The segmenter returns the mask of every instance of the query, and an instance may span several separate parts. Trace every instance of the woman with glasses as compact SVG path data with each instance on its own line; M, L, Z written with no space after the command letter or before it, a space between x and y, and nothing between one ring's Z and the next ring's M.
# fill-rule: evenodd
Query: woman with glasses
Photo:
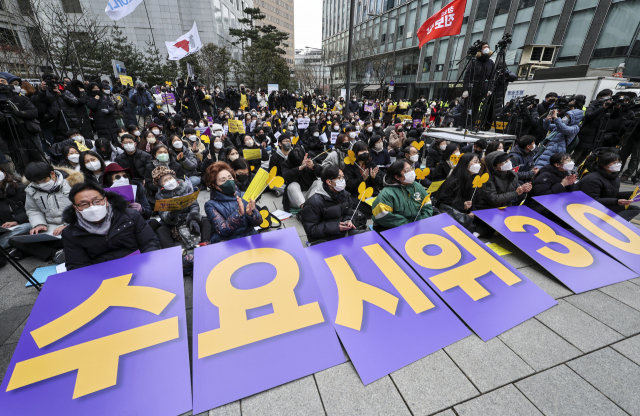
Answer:
M133 178L133 171L129 168L124 168L116 163L112 163L106 167L103 177L103 188L107 189L132 185L133 190L134 202L129 202L129 208L137 210L145 220L149 220L153 211L145 195L143 183Z
M423 186L415 180L416 176L413 165L406 159L400 159L391 164L384 178L384 187L373 203L373 221L379 230L392 228L423 219L431 217L433 212L432 206L430 201L423 203L427 193Z
M63 214L63 220L69 225L62 231L62 237L67 271L125 257L137 251L143 253L160 250L160 242L153 231L137 210L129 208L127 203L120 195L110 192L106 193L101 187L91 182L75 184L69 193L69 199L72 205L67 207Z

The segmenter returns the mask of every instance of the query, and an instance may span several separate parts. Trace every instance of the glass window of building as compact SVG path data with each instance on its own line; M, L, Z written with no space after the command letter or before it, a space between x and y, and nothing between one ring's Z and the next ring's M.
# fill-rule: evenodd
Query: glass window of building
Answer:
M640 0L629 0L612 4L604 24L592 56L591 67L613 67L624 61L627 54L629 53L632 41L640 20Z
M578 11L573 13L570 19L569 24L562 43L556 62L556 66L562 66L575 65L576 62L581 50L595 11L595 7L589 9Z
M496 16L509 13L509 7L510 9L511 0L497 0L496 6L495 13Z
M416 37L415 34L418 30L415 30L416 8L416 6L417 2L413 2L412 5L412 9L410 10L407 24L406 37L407 39L411 39L412 37Z
M228 28L229 26L229 12L228 8L224 5L222 6L222 10L223 24L225 28Z
M475 19L477 20L481 19L485 19L487 16L490 3L490 0L479 0L478 2L478 6L476 10L476 15Z

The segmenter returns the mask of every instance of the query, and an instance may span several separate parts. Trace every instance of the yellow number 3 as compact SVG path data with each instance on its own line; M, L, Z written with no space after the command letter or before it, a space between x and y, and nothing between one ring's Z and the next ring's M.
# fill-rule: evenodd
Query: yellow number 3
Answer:
M522 216L512 216L505 219L505 224L510 231L515 232L526 232L523 225L529 225L537 228L538 232L534 236L546 243L550 243L554 242L562 245L570 251L567 253L562 253L545 246L536 251L551 260L563 265L571 267L588 267L595 261L589 251L577 243L565 237L557 235L553 229L546 224L533 218Z

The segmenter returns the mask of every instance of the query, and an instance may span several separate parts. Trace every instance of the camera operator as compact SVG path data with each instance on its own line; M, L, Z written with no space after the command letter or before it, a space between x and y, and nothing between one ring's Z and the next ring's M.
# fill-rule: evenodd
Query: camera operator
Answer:
M539 115L535 104L532 99L524 100L518 99L513 104L508 122L507 130L507 134L516 135L518 139L524 136L531 135L538 141L540 129L538 128L539 120Z
M213 96L215 107L215 112L216 114L225 109L227 105L227 100L224 93L220 89L219 85L216 85L214 91L214 98Z
M580 141L572 156L577 166L580 166L587 157L594 149L596 138L600 129L607 129L612 121L622 116L622 111L621 104L615 104L611 98L613 92L609 89L604 89L597 94L596 99L590 103L584 115L579 135ZM603 120L608 112L610 116L609 122L606 126L602 126Z
M633 176L638 168L640 157L640 122L630 134L625 143L621 143L620 155L622 166L624 167L629 156L632 156L626 169L621 175L621 181L627 181ZM640 116L640 101L633 101L628 97L624 97L629 100L623 104L622 108L623 114L619 132L621 138L627 133L628 129L633 128L634 118Z
M464 75L463 88L463 97L465 100L465 111L461 125L467 128L471 127L472 120L479 108L481 102L484 97L490 95L490 90L493 90L493 85L489 85L494 71L494 62L489 58L493 53L490 49L487 42L482 41L474 59L470 63ZM471 110L471 114L467 113Z
M229 107L233 112L237 111L240 105L240 96L237 91L233 87L229 87L226 94L227 99L227 103Z
M32 102L38 110L38 117L44 138L50 145L56 142L64 141L67 137L67 132L71 129L80 129L80 123L75 112L75 108L79 102L77 98L67 90L60 90L58 83L58 77L53 74L43 74L40 90L32 97Z
M137 124L140 129L144 128L146 122L152 122L153 110L155 103L151 95L145 88L143 83L138 79L136 82L136 88L131 90L129 93L129 99L135 106L135 111Z
M21 84L20 79L10 74L0 72L0 94L10 98L6 101L0 100L0 150L4 153L0 158L0 163L8 163L3 155L9 153L16 169L21 175L29 162L45 161L38 134L40 130L38 124L34 122L38 115L38 110L27 97L20 95L20 85L9 85L7 78L14 78ZM12 137L8 117L14 117L17 137Z

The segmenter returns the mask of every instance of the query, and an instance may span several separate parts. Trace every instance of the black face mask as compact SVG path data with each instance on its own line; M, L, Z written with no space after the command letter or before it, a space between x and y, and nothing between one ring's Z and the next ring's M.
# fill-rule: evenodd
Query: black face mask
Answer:
M358 160L361 161L365 162L369 160L369 153L367 152L365 152L359 155L358 156Z
M263 140L264 140L266 136L264 135L266 134L258 134L257 137L258 139Z
M342 144L342 148L345 149L349 149L350 147L350 142L346 141L348 142L343 142Z
M244 175L236 174L236 178L238 182L243 183L247 181L249 177L249 175Z

